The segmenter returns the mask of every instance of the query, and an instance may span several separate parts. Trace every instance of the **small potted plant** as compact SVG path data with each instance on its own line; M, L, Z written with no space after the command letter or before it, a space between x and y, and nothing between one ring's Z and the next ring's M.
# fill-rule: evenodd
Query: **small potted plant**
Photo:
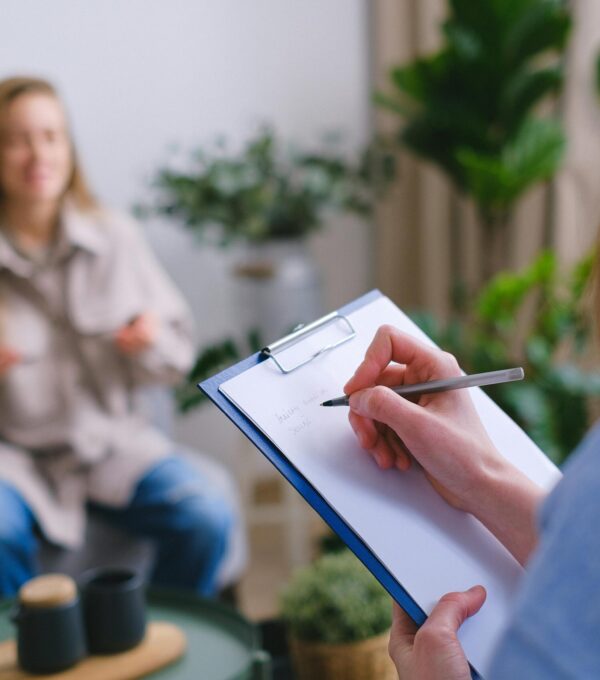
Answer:
M342 678L346 680L386 680L398 677L387 651L392 608L389 595L352 553L344 551L323 556L312 564L297 571L282 595L282 616L288 626L290 647L295 670L300 680L324 680Z

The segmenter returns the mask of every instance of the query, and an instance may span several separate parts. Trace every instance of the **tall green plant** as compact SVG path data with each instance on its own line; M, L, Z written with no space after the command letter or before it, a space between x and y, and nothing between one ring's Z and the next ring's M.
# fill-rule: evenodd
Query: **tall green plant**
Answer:
M558 93L564 79L560 59L569 35L571 19L563 1L551 0L449 0L449 16L443 26L444 44L437 52L391 71L392 92L376 95L379 104L400 114L403 120L400 141L413 152L440 167L462 193L473 197L485 237L483 276L488 279L495 267L498 237L508 222L517 199L536 182L550 178L557 169L564 154L565 139L560 123L550 118L542 118L536 111L537 105L549 95Z
M600 374L582 368L582 355L588 344L591 326L588 312L582 305L582 298L591 274L593 255L587 256L566 275L560 274L556 256L550 252L543 252L531 265L520 272L503 272L490 281L479 294L471 317L467 320L456 318L444 326L427 314L416 314L412 317L441 346L455 354L466 372L479 372L521 365L525 368L526 382L504 384L485 388L488 393L532 438L555 462L561 463L582 438L590 423L590 397L600 396Z

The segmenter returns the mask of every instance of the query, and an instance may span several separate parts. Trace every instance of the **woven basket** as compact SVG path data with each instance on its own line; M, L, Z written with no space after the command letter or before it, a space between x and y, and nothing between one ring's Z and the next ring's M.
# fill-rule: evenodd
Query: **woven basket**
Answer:
M306 642L290 636L289 643L295 671L299 680L397 680L398 676L395 667L388 654L389 631L380 635L365 640L352 643L334 644Z

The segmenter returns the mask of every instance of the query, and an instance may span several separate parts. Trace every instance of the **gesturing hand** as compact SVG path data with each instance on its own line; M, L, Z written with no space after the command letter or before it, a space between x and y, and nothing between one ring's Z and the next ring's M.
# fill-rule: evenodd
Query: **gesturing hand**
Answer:
M0 378L4 376L10 369L13 366L21 361L21 355L15 350L9 347L5 346L0 346Z
M154 314L148 312L139 315L127 324L118 330L115 337L115 342L119 350L124 354L133 355L141 352L154 344L158 330L158 321Z
M457 636L457 632L464 621L479 611L485 601L486 593L484 587L476 586L464 592L450 593L441 598L423 625L418 629L413 622L395 602L389 647L389 652L398 672L399 680L472 680L468 662Z

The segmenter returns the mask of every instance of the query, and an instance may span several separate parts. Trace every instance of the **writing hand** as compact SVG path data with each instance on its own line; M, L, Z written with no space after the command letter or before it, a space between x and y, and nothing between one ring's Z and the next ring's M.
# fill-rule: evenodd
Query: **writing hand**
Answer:
M387 386L410 384L457 376L462 373L454 356L423 343L391 326L382 326L377 332L362 362L344 388L345 393L351 395L349 420L361 446L369 452L382 469L394 467L406 471L414 458L420 464L433 487L452 506L473 514L524 564L536 544L537 536L535 513L545 493L499 453L489 438L466 389L421 395L415 403L393 392Z
M453 356L424 344L412 337L390 326L384 326L379 329L367 351L364 359L344 389L347 394L351 394L349 420L362 446L371 453L381 468L396 467L404 471L410 466L412 456L421 464L434 487L451 504L462 509L467 509L473 485L478 482L483 466L490 466L503 460L492 444L478 416L467 390L458 390L434 394L421 395L415 403L392 392L386 386L416 383L462 375L458 364Z

